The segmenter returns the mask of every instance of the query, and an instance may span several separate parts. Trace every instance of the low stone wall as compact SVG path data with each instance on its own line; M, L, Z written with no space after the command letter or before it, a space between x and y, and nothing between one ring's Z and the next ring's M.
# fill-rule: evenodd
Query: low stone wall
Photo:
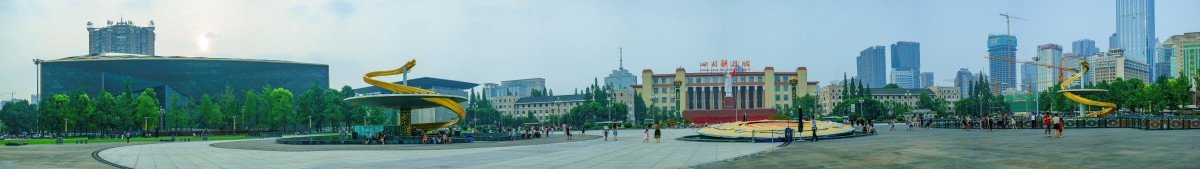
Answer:
M1169 130L1192 129L1200 129L1200 118L1194 117L1110 117L1106 118L1064 118L1064 128L1131 128L1147 130ZM934 128L962 128L962 119L934 119L932 125ZM1025 129L1041 129L1043 122L1040 118L1038 120L1020 119L1016 119L1017 123L1016 128ZM979 118L974 118L969 121L972 128L978 128ZM1006 120L1003 125L1007 127L1009 125Z

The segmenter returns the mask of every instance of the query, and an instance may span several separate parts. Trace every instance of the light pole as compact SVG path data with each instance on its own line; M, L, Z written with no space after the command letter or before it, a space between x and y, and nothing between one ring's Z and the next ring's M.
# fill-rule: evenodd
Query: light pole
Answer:
M863 110L865 106L863 105L863 101L865 101L861 98L857 101L859 102L858 107L857 105L858 111L860 116L858 117L866 119L863 114Z
M798 80L794 77L790 77L788 81L789 81L790 85L792 85L788 87L791 88L791 96L792 108L797 110L797 115L796 117L798 121L798 128L801 128L800 131L802 131L802 123L801 116L802 118L802 113L799 109L799 105L796 103L799 103L795 100L797 97L796 85L798 84Z
M309 126L309 131L312 131L313 130L312 121L312 116L308 116Z
M678 112L677 116L682 116L681 112L680 103L681 101L680 96L680 92L682 83L681 79L677 78L675 78L673 83L675 88L675 93L676 97L672 99L676 102L676 107L673 108ZM736 119L736 114L735 117Z
M67 118L63 118L64 125L63 127L64 129L63 130L65 136L67 132L67 120L68 120Z
M38 99L39 104L38 108L40 108L41 103L40 102L44 96L42 94L40 89L41 75L41 63L45 60L39 59L33 59L34 64L37 66L37 81L37 87L36 87ZM35 123L36 123L35 127L35 131L41 132L40 131L40 114L42 113L39 113L35 114Z
M237 129L237 116L235 115L236 116L232 116L233 126L233 134L236 135Z

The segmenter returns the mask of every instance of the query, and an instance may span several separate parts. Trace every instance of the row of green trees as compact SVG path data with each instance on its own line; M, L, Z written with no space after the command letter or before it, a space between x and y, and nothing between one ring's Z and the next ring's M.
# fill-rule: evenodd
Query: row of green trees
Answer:
M1011 112L1010 103L1004 101L1004 96L996 94L996 90L992 88L993 84L982 76L979 76L977 80L968 83L968 97L959 100L953 103L954 105L954 113L951 115L964 116L978 116L998 114L1008 113ZM938 115L945 116L950 114L940 114Z
M10 134L44 131L55 133L69 132L76 133L117 133L125 131L206 129L221 130L231 130L236 119L238 130L287 130L291 131L306 130L311 121L312 128L335 127L345 127L363 124L380 124L389 120L382 109L346 104L343 99L354 96L353 89L345 85L341 91L330 89L322 89L314 86L297 96L287 89L265 86L260 90L245 91L240 100L234 91L228 87L223 92L212 95L206 94L192 98L181 98L178 94L167 97L167 106L160 105L156 91L152 88L148 88L138 93L134 93L126 82L126 90L118 95L103 91L93 97L77 89L68 94L57 94L44 98L39 106L23 100L5 104L0 115L0 121ZM160 119L160 114L165 111L165 119ZM162 110L166 106L169 110Z
M1098 101L1115 103L1118 109L1137 112L1156 112L1164 110L1182 110L1184 106L1192 101L1193 89L1192 81L1200 81L1200 79L1180 76L1175 78L1160 76L1154 83L1146 83L1139 79L1126 79L1118 78L1113 81L1101 81L1097 83L1091 83L1083 84L1086 89L1104 89L1109 91L1101 94L1082 96L1086 98ZM1078 103L1070 100L1058 93L1061 89L1059 85L1054 85L1049 89L1039 93L1038 102L1039 110L1048 111L1076 111ZM1092 110L1097 110L1101 107L1092 107ZM1080 88L1077 84L1071 88ZM1196 90L1200 90L1200 86L1195 86Z

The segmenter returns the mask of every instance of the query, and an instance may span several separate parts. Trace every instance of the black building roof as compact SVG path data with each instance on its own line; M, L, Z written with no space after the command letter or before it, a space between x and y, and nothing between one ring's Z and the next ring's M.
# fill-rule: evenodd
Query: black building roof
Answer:
M922 93L930 95L936 95L932 90L925 88L914 89L898 88L871 88L871 95L903 95L907 94L916 95L922 94Z
M580 94L575 95L569 95L549 96L527 97L518 99L514 104L533 103L539 103L559 101L581 101L585 100L584 95Z
M436 86L448 88L460 89L464 90L472 88L477 86L480 84L471 83L467 82L443 79L438 78L426 77L420 77L422 78L409 79L407 86L410 86L423 89L430 89ZM391 93L391 92L381 88L374 86L370 86L368 87L353 89L358 93ZM403 84L403 81L392 82L395 84Z

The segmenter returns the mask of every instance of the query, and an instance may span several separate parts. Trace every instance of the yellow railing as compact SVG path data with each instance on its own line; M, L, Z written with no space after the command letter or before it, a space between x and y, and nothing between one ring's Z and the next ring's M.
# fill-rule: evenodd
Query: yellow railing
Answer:
M1102 110L1086 114L1085 117L1103 117L1115 111L1116 105L1113 103L1096 101L1085 98L1075 94L1067 91L1061 93L1067 98L1074 101L1087 105L1103 107ZM1068 79L1064 81L1060 84L1061 89L1068 89L1070 83L1075 80L1081 77L1085 73L1089 70L1089 66L1088 62L1080 60L1079 62L1083 69L1075 75Z
M438 94L438 93L431 91L413 87L396 84L372 79L374 77L402 74L409 71L413 67L415 66L416 61L415 60L411 60L401 67L393 70L378 71L366 73L363 77L364 82L393 92L399 94ZM456 102L452 99L448 98L421 98L424 100L447 108L456 113L460 117L446 122L441 122L417 124L412 124L414 127L426 130L431 130L445 127L458 123L465 115L465 110Z

